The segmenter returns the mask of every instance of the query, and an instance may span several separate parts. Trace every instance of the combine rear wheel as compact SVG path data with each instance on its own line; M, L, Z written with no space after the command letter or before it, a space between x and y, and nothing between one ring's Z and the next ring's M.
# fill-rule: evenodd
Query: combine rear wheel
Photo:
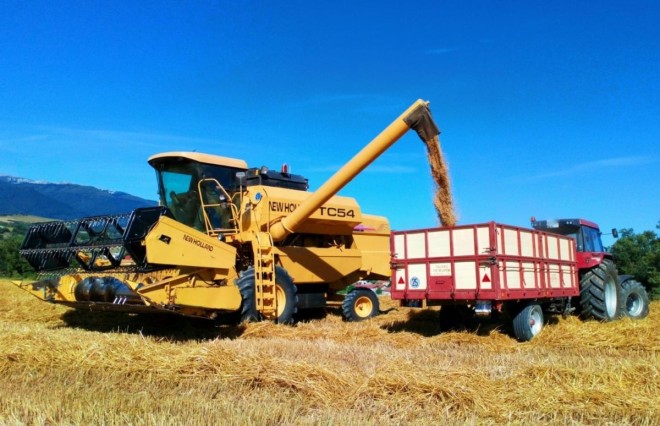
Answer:
M621 313L621 305L620 300L621 289L616 268L611 260L605 259L601 264L585 273L582 277L580 283L580 303L583 317L588 318L593 318L603 321L611 321L617 319Z
M633 319L643 319L649 314L649 298L647 293L642 284L635 280L630 279L621 284L622 292L621 299L625 315Z
M277 323L286 324L290 324L294 322L293 317L297 310L297 290L291 278L286 270L276 266L275 273L277 308ZM242 302L240 310L240 322L247 322L258 321L262 319L261 314L257 311L256 304L255 285L254 268L249 268L241 273L236 283L239 288L242 298Z
M377 295L372 290L364 288L356 288L347 294L342 304L342 314L345 320L350 321L361 321L372 317L378 314L379 310L379 301Z
M534 337L540 333L544 324L544 318L542 309L539 304L532 303L524 307L513 319L513 328L515 337L522 342L530 341Z

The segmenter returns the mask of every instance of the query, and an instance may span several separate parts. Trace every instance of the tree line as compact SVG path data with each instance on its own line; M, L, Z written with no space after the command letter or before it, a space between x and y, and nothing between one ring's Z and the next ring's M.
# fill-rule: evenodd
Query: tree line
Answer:
M645 231L641 233L635 233L631 228L619 230L620 237L610 249L614 257L619 273L624 274L632 275L645 286L649 294L652 299L660 299L660 235L653 231ZM655 228L660 230L660 220Z
M0 277L17 278L31 278L36 276L36 274L28 262L19 255L19 249L27 230L30 225L22 222L12 222L10 223L0 223Z

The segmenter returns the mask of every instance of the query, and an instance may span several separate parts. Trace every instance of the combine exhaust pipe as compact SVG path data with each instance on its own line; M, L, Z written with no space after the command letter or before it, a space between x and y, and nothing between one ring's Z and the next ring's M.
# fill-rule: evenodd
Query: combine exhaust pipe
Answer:
M270 232L274 241L280 241L293 232L320 207L336 194L349 182L412 128L416 131L421 139L425 142L440 134L439 130L432 117L427 102L420 99L413 104L327 181L316 191L290 214L271 226Z

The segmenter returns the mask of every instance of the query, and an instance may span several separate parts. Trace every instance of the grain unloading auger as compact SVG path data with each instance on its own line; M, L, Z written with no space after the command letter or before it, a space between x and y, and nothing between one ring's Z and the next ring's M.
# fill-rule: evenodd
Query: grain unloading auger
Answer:
M426 142L440 134L425 101L418 100L312 194L308 190L307 180L286 170L274 172L264 168L249 168L243 160L189 152L170 152L152 156L148 161L156 170L160 199L160 207L138 209L127 215L101 216L66 222L60 221L34 225L28 230L20 252L42 276L40 281L18 285L43 300L83 309L133 312L166 311L188 316L212 318L223 312L239 312L242 320L269 319L284 323L290 322L297 309L325 307L327 301L342 300L337 292L362 279L388 279L390 275L389 224L386 218L362 213L356 199L334 195L411 128ZM365 319L378 311L378 301L370 290L357 288L345 298L342 308L345 317L350 320Z

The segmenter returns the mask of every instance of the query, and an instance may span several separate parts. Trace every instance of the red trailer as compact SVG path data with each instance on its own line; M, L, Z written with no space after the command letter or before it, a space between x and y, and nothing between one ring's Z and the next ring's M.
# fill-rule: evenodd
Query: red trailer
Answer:
M512 312L514 333L519 340L527 341L539 333L543 325L543 312L570 312L570 298L580 294L575 241L571 237L490 222L482 224L391 232L392 272L391 297L406 303L425 300L428 306L440 305L444 315L468 308L477 315L488 316L492 310Z

